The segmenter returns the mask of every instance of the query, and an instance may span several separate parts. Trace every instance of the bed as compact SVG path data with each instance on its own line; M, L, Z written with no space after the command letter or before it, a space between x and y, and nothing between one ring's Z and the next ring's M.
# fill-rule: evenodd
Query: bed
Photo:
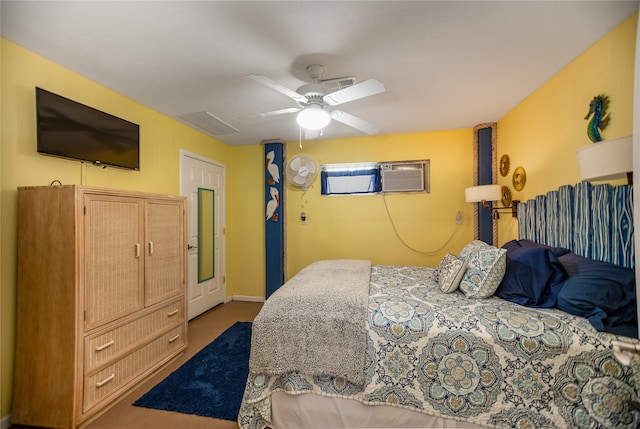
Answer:
M635 407L639 390L632 370L615 357L611 345L613 340L638 345L634 268L586 257L557 244L522 237L497 248L478 241L469 242L458 255L445 255L437 267L385 266L359 260L318 261L305 268L270 297L254 321L249 375L238 419L240 428L424 427L639 428L640 412ZM526 204L518 219L538 232L535 219L545 219ZM536 199L532 205L547 208Z

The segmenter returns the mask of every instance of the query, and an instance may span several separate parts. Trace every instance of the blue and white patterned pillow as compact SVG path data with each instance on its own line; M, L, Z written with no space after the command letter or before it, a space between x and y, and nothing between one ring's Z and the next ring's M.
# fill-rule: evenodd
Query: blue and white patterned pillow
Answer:
M459 288L468 298L486 298L492 296L500 284L504 276L506 269L506 249L500 249L477 240L468 244L461 252L460 257L465 259L467 263L467 268L461 281Z
M467 266L467 261L461 259L449 253L447 253L441 261L438 267L438 283L440 288L443 293L450 293L456 290L459 286Z
M488 247L494 247L482 241L478 240L474 240L467 244L461 251L458 258L465 259L470 255L480 250L485 249Z

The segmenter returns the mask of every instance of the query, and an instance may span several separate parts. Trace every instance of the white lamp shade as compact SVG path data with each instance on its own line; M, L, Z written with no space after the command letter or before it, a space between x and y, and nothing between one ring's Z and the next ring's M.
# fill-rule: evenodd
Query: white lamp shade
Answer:
M481 185L479 186L469 187L465 189L465 196L466 202L496 201L500 200L502 196L501 193L501 185Z
M627 173L633 171L632 142L632 135L620 138L597 142L582 148L577 151L578 161L581 181L594 180L610 180L614 179L625 178Z
M300 111L297 116L296 121L303 128L309 130L319 130L328 125L331 119L330 114L319 105L313 104Z

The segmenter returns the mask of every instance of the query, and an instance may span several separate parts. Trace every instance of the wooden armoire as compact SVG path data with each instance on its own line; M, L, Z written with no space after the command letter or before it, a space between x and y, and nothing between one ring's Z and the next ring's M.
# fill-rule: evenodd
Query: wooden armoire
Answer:
M74 428L90 421L114 404L118 399L185 350L187 343L186 293L187 275L186 206L184 197L142 193L72 185L68 186L26 187L18 189L17 333L12 421L19 424L57 428Z

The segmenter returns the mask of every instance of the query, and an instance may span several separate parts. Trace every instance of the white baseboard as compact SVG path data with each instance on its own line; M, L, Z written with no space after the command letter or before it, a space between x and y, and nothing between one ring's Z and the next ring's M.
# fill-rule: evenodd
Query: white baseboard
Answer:
M236 301L257 302L264 302L266 298L257 296L251 296L233 295L233 296L227 298L230 302L231 300Z
M10 415L9 415L2 417L0 420L0 429L7 429L11 427L11 422Z

